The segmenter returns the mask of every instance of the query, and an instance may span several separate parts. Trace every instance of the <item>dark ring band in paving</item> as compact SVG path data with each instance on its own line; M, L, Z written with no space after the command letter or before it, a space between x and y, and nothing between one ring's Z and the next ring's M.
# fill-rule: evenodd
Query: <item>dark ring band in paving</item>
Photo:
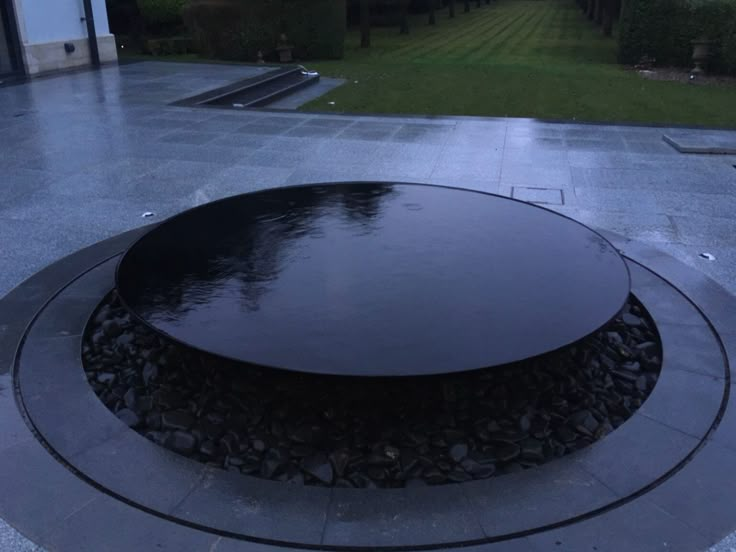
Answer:
M624 260L606 239L578 222L542 208L497 195L446 187L401 183L343 183L279 188L227 198L186 211L158 225L133 245L122 258L117 273L117 291L124 305L154 330L187 346L235 360L266 367L314 373L360 376L410 376L469 371L507 364L555 351L595 332L620 312L629 295L630 279Z
M663 342L664 358L659 382L642 408L615 432L584 450L535 469L492 479L431 488L369 491L351 489L303 487L256 479L209 468L166 451L134 433L102 405L85 380L81 358L82 333L90 315L113 286L114 258L89 253L75 274L57 282L62 289L34 318L16 358L15 384L18 397L38 438L71 470L107 493L158 518L248 542L323 549L390 548L426 549L486 543L530 534L608 512L652 490L673 475L696 453L723 413L728 395L729 373L721 342L696 307L662 279L630 261L633 290L656 322ZM695 364L681 353L684 325L687 335L697 335L700 354Z

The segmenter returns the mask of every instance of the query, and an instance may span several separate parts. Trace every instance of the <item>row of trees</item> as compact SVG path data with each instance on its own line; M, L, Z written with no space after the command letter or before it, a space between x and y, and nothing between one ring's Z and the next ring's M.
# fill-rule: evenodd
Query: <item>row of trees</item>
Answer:
M434 26L437 22L437 9L447 6L449 18L454 18L456 14L456 4L459 0L425 0L417 4L416 0L383 0L382 7L393 10L399 23L399 33L404 34L410 33L409 14L411 9L421 9L428 14L428 24ZM360 16L361 44L362 49L370 47L370 40L372 21L373 16L372 12L379 0L351 0L359 3ZM470 12L473 4L478 8L484 4L490 4L492 0L462 0L464 13Z

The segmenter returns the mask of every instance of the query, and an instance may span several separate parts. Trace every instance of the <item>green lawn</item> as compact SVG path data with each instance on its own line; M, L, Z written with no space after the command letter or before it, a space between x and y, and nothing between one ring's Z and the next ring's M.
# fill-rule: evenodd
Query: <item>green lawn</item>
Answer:
M616 41L601 35L600 30L585 19L572 0L495 0L491 5L463 13L462 2L458 2L456 19L448 19L446 10L439 13L437 26L427 26L425 16L412 18L411 35L398 35L398 28L373 28L370 50L359 49L359 33L349 32L345 60L308 63L309 68L318 70L325 76L345 78L348 84L306 105L303 109L315 111L505 116L588 121L629 121L736 127L736 85L706 86L647 80L616 64Z

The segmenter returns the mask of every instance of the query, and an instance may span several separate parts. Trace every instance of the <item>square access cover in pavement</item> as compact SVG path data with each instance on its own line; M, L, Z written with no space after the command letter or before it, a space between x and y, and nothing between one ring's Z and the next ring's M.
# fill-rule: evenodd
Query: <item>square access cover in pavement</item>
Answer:
M533 203L553 205L564 205L564 195L561 189L526 187L513 186L511 197L520 200Z

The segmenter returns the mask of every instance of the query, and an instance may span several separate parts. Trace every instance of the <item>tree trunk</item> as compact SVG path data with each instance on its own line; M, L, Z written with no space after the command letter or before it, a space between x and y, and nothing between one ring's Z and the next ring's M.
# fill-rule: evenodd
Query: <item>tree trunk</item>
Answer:
M587 10L586 15L589 20L592 20L594 17L594 11L595 1L597 0L588 0Z
M428 20L429 25L435 25L436 23L436 5L435 0L428 0L429 2L429 9L428 7L429 15L429 22Z
M454 18L455 16L455 0L449 0L448 9L449 7L449 18Z
M400 34L409 34L409 18L408 16L409 0L400 0Z
M603 5L603 0L596 0L595 5L595 13L594 22L599 25L603 24L602 23Z
M614 5L614 0L602 0L602 16L603 34L610 37L613 33Z
M370 48L370 0L360 0L360 20L361 42L361 48Z
M470 0L464 0L464 12L466 12L466 13L470 11Z
M480 8L481 6L481 0L477 0L477 7Z

